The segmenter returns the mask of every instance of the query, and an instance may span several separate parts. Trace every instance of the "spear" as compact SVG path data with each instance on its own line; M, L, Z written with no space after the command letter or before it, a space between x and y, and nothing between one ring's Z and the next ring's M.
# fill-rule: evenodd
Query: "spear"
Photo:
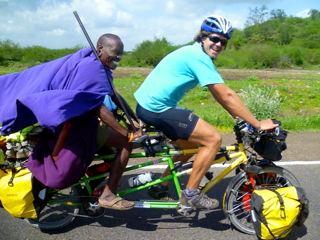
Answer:
M134 130L137 130L128 111L128 108L130 108L128 105L121 96L119 96L117 92L116 92L112 82L108 79L107 79L115 96L118 101L128 120L131 126ZM76 19L90 46L94 54L98 60L99 60L106 70L106 68L102 62L101 61L96 50L80 18L77 12L78 11L73 11L73 13ZM137 119L134 114L132 110L130 109L130 113L133 114L134 118Z

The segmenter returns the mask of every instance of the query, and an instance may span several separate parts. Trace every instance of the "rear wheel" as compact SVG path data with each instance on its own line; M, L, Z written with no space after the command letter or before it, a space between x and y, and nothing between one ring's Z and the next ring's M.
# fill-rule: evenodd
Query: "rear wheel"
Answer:
M238 173L232 180L228 186L223 200L224 210L231 222L234 227L242 232L249 234L255 234L252 221L250 212L251 208L250 204L251 196L253 189L248 176L246 173ZM296 186L300 186L299 182L296 178L290 171L280 167L274 166L263 168L259 173L252 176L255 182L255 188L270 188L290 186L292 185Z
M80 206L81 205L79 200L78 193L74 189L68 188L67 189L59 190L49 193L49 200L41 210L38 215L38 219L27 219L27 222L33 226L42 230L57 230L62 228L70 224L74 219L79 212Z

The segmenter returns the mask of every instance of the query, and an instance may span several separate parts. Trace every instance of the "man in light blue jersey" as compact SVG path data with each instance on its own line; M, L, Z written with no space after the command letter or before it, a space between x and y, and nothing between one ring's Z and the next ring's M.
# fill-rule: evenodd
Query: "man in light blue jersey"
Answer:
M195 38L195 43L181 48L167 55L155 68L148 76L139 88L134 95L137 101L137 114L140 119L146 123L154 126L166 134L178 147L183 148L200 146L198 153L195 157L192 171L185 190L183 190L180 200L180 209L186 209L197 208L212 209L218 207L218 201L200 193L198 187L201 180L213 162L213 160L221 145L221 136L214 127L193 113L189 110L180 108L177 105L181 98L190 90L199 84L201 87L208 87L213 97L234 117L238 117L245 120L257 129L265 130L277 127L270 119L258 121L242 102L236 93L224 84L223 79L217 71L213 61L226 47L228 41L231 37L232 27L229 21L222 17L213 16L205 19L202 24L200 31Z

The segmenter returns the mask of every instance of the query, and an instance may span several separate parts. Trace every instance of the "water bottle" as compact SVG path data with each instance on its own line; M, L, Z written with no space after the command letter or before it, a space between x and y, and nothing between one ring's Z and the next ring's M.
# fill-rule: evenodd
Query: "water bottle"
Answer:
M128 179L128 183L130 187L134 187L145 184L145 183L150 182L152 181L153 175L153 174L149 172L147 173L139 174L139 175L132 177Z

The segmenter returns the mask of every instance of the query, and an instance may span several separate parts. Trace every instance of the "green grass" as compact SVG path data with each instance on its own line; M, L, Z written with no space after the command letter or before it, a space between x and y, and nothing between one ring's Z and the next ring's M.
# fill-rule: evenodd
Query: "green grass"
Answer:
M227 85L239 93L249 85L260 88L269 87L279 92L282 100L279 113L273 117L281 121L286 129L293 131L320 131L320 77L313 73L311 74L301 74L300 78L282 75L277 78L273 76L264 76L263 80L253 75L245 79L225 81ZM214 100L209 92L206 88L202 89L198 87L188 93L182 100L179 105L193 110L198 115L224 132L231 132L234 121L227 112ZM123 95L130 105L134 110L136 104L133 95L134 92L145 79L142 75L135 73L129 77L123 78L116 78L115 83L117 90ZM0 67L0 74L4 74L19 71L29 66L25 64L19 64L15 63L5 67Z
M294 79L288 79L284 77L280 79L273 79L261 80L256 77L251 77L241 80L226 81L227 85L239 93L241 89L245 89L249 85L259 88L269 87L273 90L279 92L282 100L279 113L272 117L281 121L283 125L287 130L294 131L320 131L320 79L315 79L307 74L302 76L300 80ZM222 131L227 132L231 132L234 121L230 116L212 97L208 90L197 87L188 93L180 102L180 106L194 110L194 112L207 121L215 126ZM135 107L135 101L133 97L133 93L139 86L144 79L140 76L134 76L127 78L121 78L115 79L115 83L118 90L125 98L134 109Z

